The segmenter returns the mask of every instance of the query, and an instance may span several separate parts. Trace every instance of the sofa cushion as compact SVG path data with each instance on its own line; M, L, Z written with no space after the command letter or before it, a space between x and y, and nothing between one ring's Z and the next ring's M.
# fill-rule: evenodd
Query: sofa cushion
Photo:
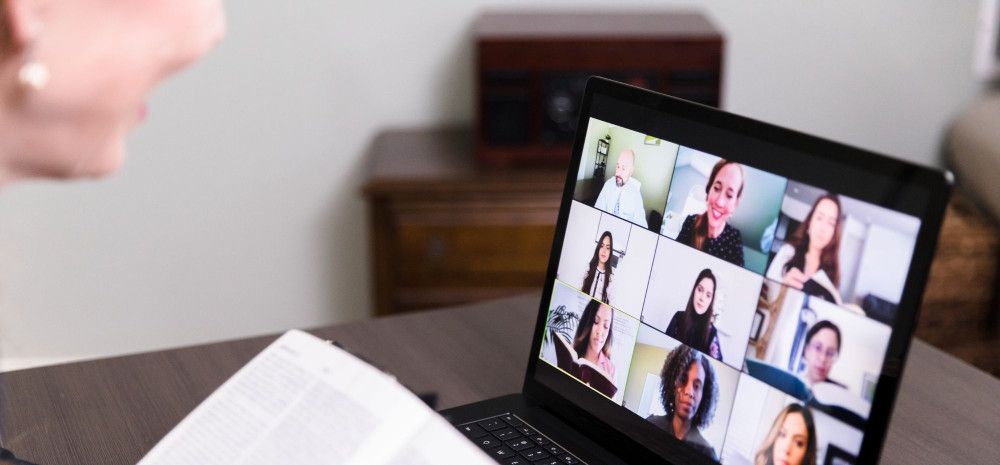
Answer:
M979 98L956 118L947 135L944 146L948 166L955 172L957 185L971 195L985 208L994 221L1000 220L1000 92L992 91Z

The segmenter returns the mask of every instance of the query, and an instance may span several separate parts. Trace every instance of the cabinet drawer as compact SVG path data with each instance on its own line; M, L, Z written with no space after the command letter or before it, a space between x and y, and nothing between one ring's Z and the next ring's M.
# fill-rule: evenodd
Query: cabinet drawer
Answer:
M396 274L399 284L406 286L477 286L487 285L504 286L541 286L546 270L554 232L554 225L504 225L476 224L454 225L408 224L400 226L398 240L399 253Z

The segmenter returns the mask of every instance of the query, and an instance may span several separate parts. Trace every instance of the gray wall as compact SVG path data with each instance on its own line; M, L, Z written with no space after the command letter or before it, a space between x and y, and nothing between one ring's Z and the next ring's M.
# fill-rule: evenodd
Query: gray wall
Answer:
M469 121L472 114L471 21L485 7L538 4L529 1L433 0L422 2L272 2L245 0L229 3L229 37L203 62L167 84L153 95L149 121L131 137L129 162L121 174L109 180L61 185L40 183L12 186L0 195L0 345L6 368L145 350L338 322L365 317L370 304L366 210L359 192L365 150L379 128ZM928 164L937 163L936 147L947 120L980 89L971 72L976 1L912 0L814 2L755 1L656 1L628 2L633 7L680 5L705 9L728 36L723 106L730 110ZM606 8L608 1L549 1L551 8Z

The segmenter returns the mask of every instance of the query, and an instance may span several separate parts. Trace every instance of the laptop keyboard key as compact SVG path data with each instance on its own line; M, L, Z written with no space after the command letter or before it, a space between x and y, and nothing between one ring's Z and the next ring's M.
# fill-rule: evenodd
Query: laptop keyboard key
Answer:
M492 434L500 440L504 441L515 438L522 435L516 431L512 428L507 428L501 430L493 431Z
M522 437L506 441L505 444L510 447L516 451L520 451L526 449L531 448L536 446L534 442Z
M544 450L554 456L560 456L566 453L563 449L553 444L549 444L541 448Z
M525 459L518 456L507 458L508 459L501 460L501 464L506 465L529 465L530 463Z
M530 436L530 439L534 441L536 444L540 446L544 446L550 443L544 436L537 434Z
M524 425L524 423L512 414L502 415L501 419L509 425L515 427Z
M532 465L563 465L563 462L555 458L554 458L548 457L550 458L543 459L539 461L533 462L532 461Z
M508 447L504 446L492 449L488 451L489 455L497 459L502 459L510 457L515 457L517 453Z
M458 427L461 432L468 438L474 439L485 435L489 433L477 425L470 423Z
M486 419L488 420L479 421L477 424L481 427L487 431L493 431L501 429L508 427L503 421L498 418Z
M501 442L497 439L490 436L484 436L473 441L481 448L486 450L501 446Z
M535 461L550 457L548 453L543 450L539 448L535 448L519 452L521 455L530 461Z
M560 455L559 458L562 462L563 463L569 465L574 465L582 463L574 457L570 455L566 454L562 455Z
M536 434L536 433L531 427L525 426L517 426L519 427L515 427L515 430L526 436L531 436Z

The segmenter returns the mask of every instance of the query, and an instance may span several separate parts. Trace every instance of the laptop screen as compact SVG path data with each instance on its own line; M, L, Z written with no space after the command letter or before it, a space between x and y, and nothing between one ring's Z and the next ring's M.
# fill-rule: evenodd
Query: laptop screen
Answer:
M868 170L758 139L604 95L594 95L581 122L571 175L572 199L565 201L554 254L554 278L546 283L547 307L536 364L573 382L549 384L569 399L587 405L603 402L596 410L643 420L646 432L640 442L657 442L727 464L857 464L869 427L884 429L886 418L870 423L879 383L895 377L885 369L888 351L904 353L912 323L912 298L903 304L928 192L898 179L897 173ZM894 327L903 328L902 341L893 342ZM888 409L876 409L875 416L887 417ZM911 313L902 326L900 311Z

